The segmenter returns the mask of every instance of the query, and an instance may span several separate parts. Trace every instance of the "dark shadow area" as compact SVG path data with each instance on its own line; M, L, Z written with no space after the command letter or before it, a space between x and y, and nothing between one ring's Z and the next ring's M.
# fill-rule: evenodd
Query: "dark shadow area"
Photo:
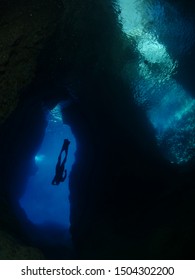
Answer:
M103 0L98 2L89 1L85 3L81 1L70 2L68 7L71 14L67 21L62 18L62 27L52 38L41 55L34 82L21 95L18 107L1 127L0 136L0 186L1 212L7 215L1 215L1 226L13 234L24 245L40 249L46 259L195 259L195 218L195 189L194 160L179 167L165 159L163 150L157 145L154 129L147 118L146 112L134 103L133 89L124 78L126 60L133 65L137 57L132 42L127 43L127 39L121 31L121 26L117 23L111 2ZM77 141L76 159L69 178L70 200L70 232L54 222L37 226L30 221L18 202L25 190L25 186L29 178L37 172L34 159L43 141L47 125L45 110L54 108L61 100L69 102L69 106L62 108L63 123L69 125ZM50 182L56 185L51 188L62 188L67 181L66 166L69 157L68 144L63 145L58 158L56 156ZM181 67L188 68L190 57L181 59ZM182 74L176 78L187 86L188 82ZM133 77L134 66L129 71ZM193 88L195 84L191 81L189 87ZM187 76L191 69L186 69ZM55 39L60 35L60 40Z

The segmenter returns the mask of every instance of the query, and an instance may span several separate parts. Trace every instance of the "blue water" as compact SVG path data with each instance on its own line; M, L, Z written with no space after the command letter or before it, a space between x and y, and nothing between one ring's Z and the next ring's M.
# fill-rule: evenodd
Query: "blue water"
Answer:
M26 213L29 220L36 224L55 224L68 229L70 225L70 212L69 189L69 176L75 159L76 145L76 141L69 126L63 124L61 114L60 105L57 105L48 115L48 124L42 144L34 160L37 166L37 171L35 175L29 178L25 192L19 201L20 205ZM67 138L71 141L69 148L67 161L65 167L67 170L67 176L66 181L57 186L53 186L51 183L55 173L55 168L58 156L65 138Z
M194 34L194 27L190 19L183 18L177 9L169 4L161 1L155 0L146 1L140 0L118 0L118 4L121 11L119 15L119 20L122 24L122 28L128 38L136 43L136 51L139 58L136 63L136 71L131 66L127 67L127 72L126 76L129 77L129 81L130 87L134 89L134 98L136 103L145 109L148 117L156 132L157 143L164 153L165 156L171 163L182 164L186 163L194 157L195 153L195 100L191 97L191 93L186 90L175 78L178 68L182 56L190 51L195 41ZM133 76L132 81L132 72L136 72Z

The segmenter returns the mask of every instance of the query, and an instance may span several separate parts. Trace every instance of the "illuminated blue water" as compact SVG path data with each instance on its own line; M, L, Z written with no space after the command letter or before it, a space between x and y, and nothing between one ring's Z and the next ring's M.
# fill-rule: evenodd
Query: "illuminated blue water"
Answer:
M76 141L69 126L63 124L61 115L60 106L58 105L48 114L48 124L42 144L35 158L35 160L37 167L37 171L35 175L29 178L25 193L21 198L19 202L21 206L27 214L29 220L36 224L55 224L69 229L70 221L70 213L69 190L69 176L75 159L76 145ZM71 141L69 148L67 161L65 167L67 170L67 176L66 181L57 186L53 186L51 183L55 173L55 168L58 156L65 138L67 138Z
M159 145L170 162L180 164L186 163L195 156L195 101L180 83L174 79L175 75L178 70L179 61L183 54L188 53L194 44L194 28L192 22L182 17L176 9L165 2L153 0L146 1L140 0L118 0L118 4L121 11L119 17L122 27L128 38L136 43L136 49L139 58L136 63L136 73L132 82L132 69L127 67L129 74L129 80L130 86L134 88L134 96L136 103L144 108L150 121L155 129L157 141Z

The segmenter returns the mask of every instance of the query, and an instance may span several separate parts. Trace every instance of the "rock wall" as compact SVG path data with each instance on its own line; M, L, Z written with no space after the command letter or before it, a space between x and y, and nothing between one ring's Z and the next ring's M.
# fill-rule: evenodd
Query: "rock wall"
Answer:
M19 99L19 92L32 82L33 78L35 77L37 64L40 53L43 49L46 42L53 34L57 27L62 10L62 2L54 0L44 1L27 1L23 0L17 1L7 0L9 1L1 1L0 6L0 123L2 123L16 107Z
M39 260L44 259L44 256L41 251L32 247L28 247L21 243L18 239L13 237L13 236L8 233L1 230L0 231L0 259L13 260L25 260L27 259L32 260L36 259Z
M11 0L6 1L2 0L0 4L0 124L6 121L9 116L17 107L19 100L21 91L31 84L36 74L37 63L39 59L40 54L43 50L46 43L52 36L57 27L62 10L62 5L60 1L30 1L20 0L16 2ZM43 254L38 250L25 246L18 231L20 227L11 207L8 197L9 189L8 191L9 182L4 184L3 174L8 167L5 159L1 151L1 213L0 224L1 228L0 259L43 259ZM15 160L12 156L12 162ZM3 130L0 131L4 134ZM6 152L3 154L6 156Z

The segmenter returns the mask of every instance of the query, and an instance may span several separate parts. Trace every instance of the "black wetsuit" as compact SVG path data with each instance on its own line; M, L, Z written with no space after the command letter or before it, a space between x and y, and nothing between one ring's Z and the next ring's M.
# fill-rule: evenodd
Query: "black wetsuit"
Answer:
M67 174L67 170L65 170L65 164L67 159L68 151L69 146L70 142L68 139L65 139L59 156L58 159L58 161L56 165L56 173L54 178L52 182L52 185L58 185L61 183L59 182L64 182L66 178ZM63 151L65 151L65 155L64 159L61 164L61 158Z

